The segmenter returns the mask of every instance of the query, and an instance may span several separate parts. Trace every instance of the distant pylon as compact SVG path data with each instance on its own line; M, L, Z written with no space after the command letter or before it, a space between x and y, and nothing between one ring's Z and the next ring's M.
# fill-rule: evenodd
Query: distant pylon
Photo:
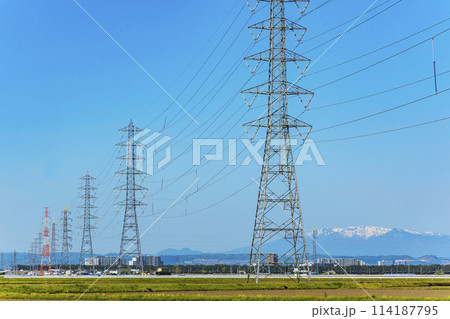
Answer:
M60 263L60 267L67 264L70 271L71 269L70 255L70 251L72 247L71 241L72 242L71 232L72 234L71 225L72 220L71 216L71 212L65 207L61 214L62 237L61 244Z
M13 274L16 275L17 275L17 267L18 269L17 262L17 254L16 250L14 250L12 258L12 266Z
M43 230L42 230L38 233L37 242L37 250L36 250L38 257L37 255L38 260L38 264L40 264L40 259L42 251L43 243Z
M31 246L31 269L32 271L36 270L36 268L38 257L38 251L37 253L38 247L38 237L36 236L33 240Z
M50 218L50 214L47 206L45 209L43 219L43 230L42 237L43 235L42 244L42 251L41 258L40 271L39 275L43 277L45 268L49 271L51 270L50 249L49 235L50 231L49 229L50 225L49 222Z
M50 253L51 251L51 259L52 265L58 265L57 258L57 238L56 223L54 219L52 223L51 236L51 248Z
M143 157L138 154L138 147L142 148L142 144L138 142L137 135L143 130L135 127L131 119L128 126L120 130L123 133L126 140L117 145L125 148L125 153L118 158L126 162L126 168L116 173L126 177L126 184L115 188L119 191L125 191L125 199L117 203L117 205L124 208L124 216L122 234L119 255L121 258L119 268L122 263L122 258L126 260L126 256L136 257L142 272L143 272L143 265L141 249L141 244L139 231L137 213L137 208L147 206L143 202L136 199L136 191L146 192L148 189L136 183L136 176L145 177L145 173L137 168L142 166Z
M30 267L30 271L32 271L33 259L33 244L31 244L31 246L28 251L28 264ZM0 267L1 269L1 265Z
M285 18L285 3L295 3L303 14L310 0L264 0L269 3L271 17L267 20L248 27L256 40L263 31L269 31L269 49L245 58L247 64L253 73L263 61L268 63L268 82L264 84L253 87L242 92L250 107L258 95L267 95L268 103L267 114L245 125L246 129L250 127L256 128L256 133L249 134L252 139L260 128L265 128L266 137L257 204L249 264L250 268L248 279L254 276L257 282L261 276L268 276L277 265L280 271L288 272L295 275L298 281L301 275L310 276L305 237L297 180L291 142L291 129L295 128L301 139L300 144L305 141L311 129L311 126L289 115L287 104L288 96L297 96L305 109L314 94L287 80L287 62L293 62L303 74L311 61L310 60L286 48L286 36L290 30L299 42L307 29ZM268 243L279 236L284 240L284 247L274 252ZM304 8L300 9L300 1L305 3ZM254 63L255 67L249 66ZM261 1L257 0L256 5Z
M317 254L317 234L315 226L313 229L313 254L312 259L314 267L315 265L316 271L317 276L319 273L318 267Z
M79 206L79 208L83 209L83 228L81 245L79 265L79 269L81 270L84 263L86 257L92 258L94 256L92 240L92 230L97 229L91 222L98 217L93 215L93 210L97 208L94 204L96 198L95 193L97 189L94 185L96 179L87 172L86 175L79 179L82 181L80 189L82 193L80 197L82 200L82 205ZM93 270L95 265L92 265Z

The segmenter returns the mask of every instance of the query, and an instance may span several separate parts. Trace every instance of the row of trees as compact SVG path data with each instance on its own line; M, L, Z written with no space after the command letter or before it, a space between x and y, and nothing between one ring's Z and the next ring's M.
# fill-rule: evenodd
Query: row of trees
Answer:
M450 274L450 265L436 265L413 265L369 266L349 266L341 267L333 265L314 265L310 268L312 272L322 274L332 273L341 274L381 275L386 274L412 274L421 275ZM216 265L171 265L160 267L144 266L145 273L156 273L159 267L163 269L161 273L168 274L237 274L248 273L249 269L248 265L227 265L220 264ZM278 274L288 274L290 270L286 267L274 265L270 268L271 273ZM95 271L99 271L103 272L107 270L112 271L116 271L120 268L116 266L95 266ZM125 274L131 273L129 266L121 266L121 272ZM23 270L29 270L29 265L19 265L18 269ZM92 267L87 266L83 266L83 271L93 271ZM61 270L69 270L69 265L62 265ZM78 270L78 265L72 265L71 270Z

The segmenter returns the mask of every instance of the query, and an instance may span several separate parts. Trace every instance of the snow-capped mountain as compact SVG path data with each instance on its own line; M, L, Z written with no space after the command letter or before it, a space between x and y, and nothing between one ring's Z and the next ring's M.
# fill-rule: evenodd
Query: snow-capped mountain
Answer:
M414 256L433 255L443 257L450 257L450 236L446 235L428 232L420 232L412 230L393 228L395 229L373 226L353 226L344 228L325 228L317 230L317 253L321 255L327 255L327 253L333 255L362 256L395 255L407 255ZM266 248L273 252L282 251L286 249L286 241L282 239L277 239L268 244ZM306 239L308 251L312 252L312 232L308 232ZM248 252L249 248L245 247L230 252L239 253Z
M428 232L421 232L405 229L400 229L396 228L392 229L374 226L353 226L355 227L337 228L326 228L322 229L317 232L317 239L318 243L317 250L322 252L327 251L334 254L347 255L398 255L405 254L413 256L434 255L446 257L450 255L450 236ZM311 246L313 240L306 240Z
M351 226L353 227L341 228L325 228L318 231L317 234L320 236L328 236L337 233L345 237L351 238L352 237L368 238L381 236L393 230L392 229L374 226Z
M437 236L444 237L444 235L438 233L426 232L421 232L412 230L404 229L393 229L375 226L352 226L344 228L326 228L318 230L317 235L328 236L335 234L340 234L341 236L350 238L353 237L358 237L367 239L371 237L377 237L382 236L392 231L399 231L422 236Z

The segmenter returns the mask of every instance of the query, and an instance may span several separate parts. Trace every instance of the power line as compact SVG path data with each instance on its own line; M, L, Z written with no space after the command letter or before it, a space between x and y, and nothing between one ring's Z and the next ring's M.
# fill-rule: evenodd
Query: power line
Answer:
M321 32L320 34L314 35L304 40L303 43L306 43L316 38L335 30L355 20L358 16L354 16L353 18L349 19L344 22L340 24L330 28L325 31ZM392 0L387 0L383 2L372 8L367 11L367 13L371 12L377 9L387 3L391 1ZM300 45L298 44L296 47L297 47Z
M308 111L322 109L345 104L365 99L379 95L391 92L400 89L416 84L420 83L427 80L435 78L433 77L435 76L430 76L425 78L396 87L371 94L364 96L356 98L331 104L324 105L320 106L312 107L306 111ZM437 75L437 77L441 76L450 72L450 70L441 73Z
M299 20L304 17L307 16L312 13L326 5L332 2L334 0L328 0L314 8L309 11L302 14L301 17L297 20Z
M404 0L399 0L399 1L384 9L372 16L363 21L348 29L347 32L349 32L360 26L376 17L381 14L390 9L396 5L403 1ZM339 38L339 35L334 37L316 46L311 49L302 53L302 55L307 54L329 43L338 38ZM388 2L387 0L385 3ZM345 24L348 23L347 21Z
M432 37L428 38L409 47L386 58L379 61L368 66L351 73L337 79L324 84L317 87L312 90L317 90L327 86L335 83L352 76L362 72L387 61L404 53L429 41L433 38L437 37L445 33L450 30L450 28L447 29L437 34Z
M433 25L414 33L407 36L403 38L389 44L359 56L345 61L326 68L321 69L317 71L310 73L309 73L303 77L308 77L312 75L326 71L346 64L357 60L361 58L365 57L382 50L399 43L426 31L435 27L441 24L450 20L450 18L447 18Z
M422 101L446 92L450 90L450 88L441 91L437 93L420 98L403 104L398 106L393 107L382 111L378 112L362 117L357 118L353 120L334 125L324 128L316 130L313 130L312 133L316 133L322 131L346 125L370 118L376 116L389 112L394 110L399 109L412 104Z
M225 52L219 60L214 67L209 73L202 83L186 103L187 106L197 94L204 85L206 83L222 62L231 48L234 46L237 40L242 33L242 32L250 20L252 16L251 14L250 16L245 23L231 43L228 47ZM190 110L191 112L197 107L201 104L201 103L206 97L208 95L215 89L213 88L200 102L193 106ZM180 121L182 119L179 119L179 120L166 127L167 128L171 127ZM174 120L179 116L180 112L179 112L173 117L172 121L176 121ZM237 61L241 62L241 58ZM200 115L200 111L196 116ZM210 104L208 103L203 109L208 105ZM218 83L218 81L215 86L216 87Z
M203 51L204 51L207 46L215 37L218 32L221 28L234 10L235 6L233 5L228 13L213 33L211 37L205 42L203 46L197 53L184 69L182 72L180 72L169 87L170 88L181 78L198 58ZM204 66L217 48L219 46L220 42L219 42L209 56L198 70L194 77L196 77L198 73L202 70ZM151 106L153 105L163 97L160 96L153 102L148 106ZM160 115L155 118L150 125L158 119L163 115L165 111L163 111ZM237 0L236 4L240 2L240 0ZM241 10L240 12L239 10L238 15L239 17ZM143 113L141 111L139 115ZM170 104L173 105L173 103Z
M177 96L178 100L184 92L188 88L201 72L220 45L228 34L232 27L235 23L245 7L244 3L238 13L233 20L214 48L198 70ZM192 99L197 93L207 80L208 80L210 75L203 81L202 85L197 89L197 90L185 104L185 105L189 104ZM172 102L158 117L162 116L174 103ZM152 121L152 122L145 126L145 128L149 127L151 124L155 122L155 120ZM178 113L174 116L173 120L177 117L179 113Z
M315 143L319 143L332 142L339 141L348 140L367 137L376 135L385 134L389 133L408 129L427 125L432 124L439 122L445 121L450 119L450 117L446 117L442 118L426 122L416 124L398 128L382 131L371 133L361 135L346 137L334 139L322 140L315 140Z

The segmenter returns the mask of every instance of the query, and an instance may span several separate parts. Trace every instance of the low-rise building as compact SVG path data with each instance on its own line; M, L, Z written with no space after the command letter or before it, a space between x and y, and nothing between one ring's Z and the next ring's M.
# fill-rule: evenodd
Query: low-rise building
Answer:
M158 256L152 256L148 255L146 256L142 256L142 264L145 266L150 266L159 267L163 265L163 263L160 257ZM139 257L133 257L132 260L127 263L131 266L138 266L140 265L140 261Z
M98 266L98 265L102 266L106 266L119 265L119 264L124 265L126 264L126 260L124 258L120 259L119 257L99 256L94 256L96 257L89 258L85 258L85 265L88 266Z
M350 258L339 258L335 259L327 258L322 258L317 260L318 265L337 265L342 267L349 266L360 266L367 265L362 261L358 259Z

